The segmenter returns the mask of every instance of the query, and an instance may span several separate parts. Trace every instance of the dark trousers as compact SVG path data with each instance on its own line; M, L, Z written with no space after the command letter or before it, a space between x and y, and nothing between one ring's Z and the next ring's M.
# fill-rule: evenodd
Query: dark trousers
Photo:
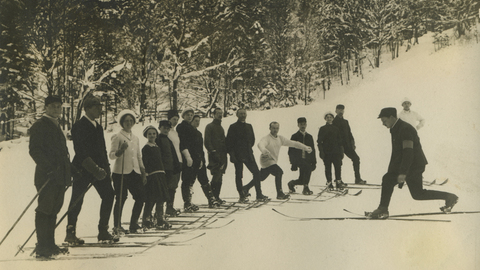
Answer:
M120 174L113 173L112 176L114 184L115 196L116 200L114 210L114 226L119 227L121 226L121 220L123 209L124 204L127 198L127 189L130 193L135 201L132 212L130 223L130 227L137 225L137 223L143 207L145 199L145 190L142 181L141 176L134 171L129 174L123 174L123 186L121 185L122 179L122 175ZM121 196L121 202L120 199L120 194Z
M76 226L77 220L82 207L84 198L88 186L92 181L92 184L95 188L101 199L99 227L103 228L107 227L109 222L114 200L115 193L112 186L111 181L110 175L107 175L105 179L101 180L96 180L92 175L88 174L87 175L83 175L74 179L72 190L72 194L69 206L68 225Z
M36 209L35 224L37 239L37 245L36 250L37 254L47 254L49 249L55 246L55 232L57 215L62 207L64 199L65 187L61 185L56 185L52 183L48 183L40 193L38 197L38 206ZM37 192L42 187L36 186Z
M166 175L168 191L169 196L167 200L167 205L173 206L175 198L176 190L178 187L178 185L180 178L181 173L173 174L173 171L166 171Z
M260 171L260 180L263 181L271 174L275 176L275 185L277 192L278 193L279 193L283 192L282 185L282 180L283 170L276 164L275 164L266 168L262 168Z
M238 192L241 198L243 195L243 180L242 182L243 176L243 164L244 166L244 163L248 170L252 173L253 177L253 179L244 187L248 190L255 185L256 195L258 197L263 195L261 189L260 176L260 172L255 160L250 160L252 161L246 161L242 162L242 161L234 163L235 171L235 177L236 187Z
M424 170L418 170L408 173L406 177L406 182L409 189L411 195L413 199L418 200L446 200L450 193L438 191L431 190L427 190L423 188L423 179L422 175ZM397 180L398 174L388 173L383 176L382 181L382 187L380 205L378 206L388 208L394 188L398 184Z
M335 172L335 180L341 180L341 171L342 161L340 155L338 155L326 154L324 158L323 157L323 161L325 168L325 175L328 182L332 182L332 164L333 164Z
M191 203L191 190L197 178L203 188L209 187L209 182L206 169L205 163L204 161L200 169L200 162L194 161L192 166L190 167L187 166L185 162L183 165L182 174L181 179L182 177L182 182L181 186L182 192L182 196L185 203ZM207 199L209 197L206 195Z
M303 162L298 166L299 170L299 177L298 179L293 181L293 184L296 185L301 185L308 186L308 185L310 181L312 170L312 166L309 164L305 162Z
M345 155L352 160L354 169L355 179L361 179L360 172L360 159L359 157L353 148L349 147L345 147L344 152Z

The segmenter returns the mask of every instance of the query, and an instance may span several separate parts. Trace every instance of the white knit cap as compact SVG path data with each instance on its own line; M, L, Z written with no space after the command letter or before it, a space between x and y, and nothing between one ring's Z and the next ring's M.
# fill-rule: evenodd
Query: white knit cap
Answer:
M403 103L408 102L412 103L410 99L406 97L402 100L402 103L401 103L403 106Z

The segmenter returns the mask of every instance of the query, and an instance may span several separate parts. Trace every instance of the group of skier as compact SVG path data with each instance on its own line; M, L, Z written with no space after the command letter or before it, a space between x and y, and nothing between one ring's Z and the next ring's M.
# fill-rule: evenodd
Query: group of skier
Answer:
M243 108L236 111L237 121L230 126L226 135L222 125L223 110L219 108L214 109L213 121L206 126L204 135L199 131L200 117L190 109L182 111L183 122L179 123L179 114L171 109L168 113L168 120L159 121L159 127L147 126L142 133L148 141L141 150L138 138L131 131L136 122L135 113L130 110L122 110L117 118L122 129L112 137L110 151L107 151L102 127L95 121L103 111L99 98L91 96L85 98L83 105L85 115L72 126L71 133L75 151L75 156L71 164L65 138L57 121L61 113L62 99L56 96L48 96L45 101L45 115L31 127L30 153L36 164L35 185L39 194L35 222L37 233L36 256L47 258L66 251L56 245L54 237L57 215L62 206L66 187L71 185L71 174L74 180L68 212L68 221L65 242L76 246L85 242L76 236L76 225L85 194L91 186L95 187L101 199L98 240L102 242L117 242L122 234L138 232L146 228L168 229L172 226L168 222L166 216L176 216L181 212L173 207L176 190L182 178L181 191L185 212L195 212L200 208L192 203L192 187L197 178L210 207L215 208L226 202L220 198L222 184L229 157L235 168L235 181L240 203L249 202L250 188L255 187L256 200L265 201L270 199L262 193L261 184L271 173L275 178L276 198L283 201L289 198L282 190L282 171L277 162L281 146L287 146L292 171L300 170L298 179L288 182L289 193L295 192L295 185L303 186L303 195L314 194L309 188L310 176L316 168L316 156L313 136L306 132L307 122L305 116L297 119L298 131L288 139L278 134L280 127L279 122L271 122L269 126L270 133L259 141L260 159L260 170L257 164L252 149L255 144L255 136L252 125L246 122L247 111ZM372 218L387 218L389 201L395 185L406 181L414 200L445 199L446 205L442 210L449 212L458 199L454 194L422 189L422 176L426 163L415 128L399 119L394 108L385 108L379 116L386 127L391 128L393 152L388 172L382 180L382 191L380 207L368 215ZM326 124L320 128L317 138L318 155L324 162L327 188L333 189L333 183L339 190L348 186L342 181L341 172L342 161L344 154L352 160L356 184L367 184L360 176L360 159L355 150L355 142L348 121L343 118L345 106L340 104L335 108L336 116L329 112L324 115ZM122 228L122 211L129 192L135 200L128 229ZM252 180L243 185L243 165L252 173ZM114 218L113 235L107 230L112 209ZM411 103L406 99L407 106L403 105L407 114ZM208 180L207 169L212 173L212 181ZM143 210L142 226L137 223ZM207 150L208 164L205 158L204 145ZM335 178L332 178L332 163L335 170ZM109 159L115 160L111 170ZM155 215L151 214L155 207Z

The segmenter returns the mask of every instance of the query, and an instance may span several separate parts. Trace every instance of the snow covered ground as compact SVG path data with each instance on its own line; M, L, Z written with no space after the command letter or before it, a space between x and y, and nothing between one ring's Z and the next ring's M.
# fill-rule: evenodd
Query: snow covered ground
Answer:
M324 202L313 202L304 204L286 203L280 206L266 205L256 209L236 213L230 217L236 221L223 228L205 231L206 235L183 246L157 246L140 256L125 258L41 262L21 261L0 262L1 269L157 269L480 269L480 215L431 216L426 218L449 219L451 223L346 220L342 221L296 221L273 213L272 207L291 215L307 217L331 217L350 216L343 209L361 213L375 209L379 205L380 189L365 189L361 195L340 197ZM425 180L450 178L447 185L426 187L455 193L461 198L455 209L461 211L480 210L480 117L480 43L459 44L434 52L431 36L426 36L407 53L401 53L400 58L390 62L386 53L380 69L367 71L363 80L355 79L347 86L333 88L324 100L319 96L316 102L307 106L262 111L248 112L247 122L252 123L257 140L268 134L268 124L272 121L280 122L280 134L288 138L297 130L296 119L304 115L308 121L307 131L316 137L319 127L324 125L323 114L334 110L337 103L346 105L345 116L349 121L356 140L357 152L361 158L362 177L370 183L379 183L387 168L391 152L390 133L376 117L382 107L392 106L401 109L401 100L406 96L412 100L412 110L419 112L427 121L419 133L429 164L424 174ZM5 234L35 193L33 184L34 164L28 153L28 137L12 142L2 142L0 154L0 179L2 186L0 193L0 236ZM438 211L443 201L413 201L407 189L395 189L390 208L390 214ZM100 200L93 188L86 196L77 227L77 234L81 237L96 235ZM16 249L33 230L35 203L0 248L0 260L12 259ZM229 163L222 190L222 197L236 197L233 166ZM297 177L297 173L289 170L287 149L282 149L279 164L284 170L284 191L288 181ZM311 187L316 194L325 182L323 163L319 160L317 170L312 174ZM353 171L350 159L344 159L343 176L345 182L353 182ZM273 177L269 177L262 185L265 195L275 197ZM197 182L195 186L194 203L207 203ZM58 245L64 239L66 222L59 226L56 235ZM125 208L124 222L128 220L132 201L131 196ZM223 120L225 131L237 117L228 117ZM144 144L145 140L141 135L142 125L136 125L134 131ZM61 214L66 211L71 191L68 190ZM177 191L176 207L181 208L181 196ZM201 132L211 120L202 118ZM244 183L251 178L249 172L245 169ZM36 241L34 237L27 246L32 247ZM106 135L108 149L111 132ZM255 153L258 162L259 151L255 146ZM74 152L69 141L72 158ZM84 238L89 242L96 238Z

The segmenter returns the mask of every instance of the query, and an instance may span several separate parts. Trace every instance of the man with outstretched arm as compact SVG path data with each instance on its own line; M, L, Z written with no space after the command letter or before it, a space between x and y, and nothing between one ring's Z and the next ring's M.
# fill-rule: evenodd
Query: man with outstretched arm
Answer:
M84 104L83 104L85 115L73 125L71 132L75 151L75 155L72 163L80 170L80 174L74 178L71 201L70 199L67 229L65 240L69 245L81 245L85 241L76 237L76 225L79 214L81 210L85 193L90 183L94 186L101 199L100 216L98 227L99 232L97 238L99 242L116 242L120 239L111 235L108 231L110 218L115 194L111 182L110 169L104 136L103 128L95 120L102 114L102 106L99 98L91 96L85 97Z
M252 125L248 123L246 123L247 113L246 109L242 108L237 111L236 115L238 119L235 123L231 124L227 132L226 141L227 151L230 156L230 161L234 164L235 170L235 177L236 187L239 194L239 203L245 203L249 201L248 196L251 195L247 192L251 187L255 186L257 200L264 201L268 200L268 197L263 195L262 193L260 181L260 173L254 157L252 148L255 143L255 137ZM247 185L243 186L243 165L245 165L252 174L253 178Z
M383 177L380 203L378 208L372 212L367 213L367 217L374 219L386 219L389 215L388 209L394 188L398 184L400 189L406 181L411 194L412 198L416 200L445 200L445 206L439 208L446 213L451 212L453 206L457 203L458 199L456 195L445 192L423 189L422 175L425 169L427 162L426 158L423 152L417 132L415 128L397 117L397 112L395 108L390 107L382 109L379 116L384 126L390 129L392 141L392 154L387 173Z
M279 154L281 146L286 146L295 148L300 149L304 151L309 154L312 153L312 148L299 142L286 139L286 138L278 134L280 126L278 122L271 122L269 126L270 132L267 136L263 137L257 145L261 152L260 161L261 166L260 177L261 181L265 180L270 174L275 175L275 183L277 194L277 199L285 200L289 198L289 195L284 194L282 187L282 178L283 172L281 168L277 165Z
M307 195L311 195L314 193L309 189L309 185L311 174L316 168L316 158L315 154L314 141L312 135L306 132L307 122L306 117L301 117L297 119L297 123L299 128L298 132L297 132L291 136L291 140L300 142L308 146L312 149L312 153L307 153L306 151L290 147L288 151L292 171L296 171L299 170L299 177L297 180L293 180L288 183L289 192L295 192L295 185L303 185L303 189L302 194Z
M34 182L36 188L39 193L38 200L38 205L35 211L35 226L37 238L37 244L35 250L37 259L48 259L61 253L66 253L68 249L58 247L55 243L55 232L57 216L62 207L64 200L64 196L66 187L71 185L71 165L65 136L60 127L58 119L62 112L62 99L58 96L48 96L45 100L45 114L33 124L30 130L29 153L36 164Z

